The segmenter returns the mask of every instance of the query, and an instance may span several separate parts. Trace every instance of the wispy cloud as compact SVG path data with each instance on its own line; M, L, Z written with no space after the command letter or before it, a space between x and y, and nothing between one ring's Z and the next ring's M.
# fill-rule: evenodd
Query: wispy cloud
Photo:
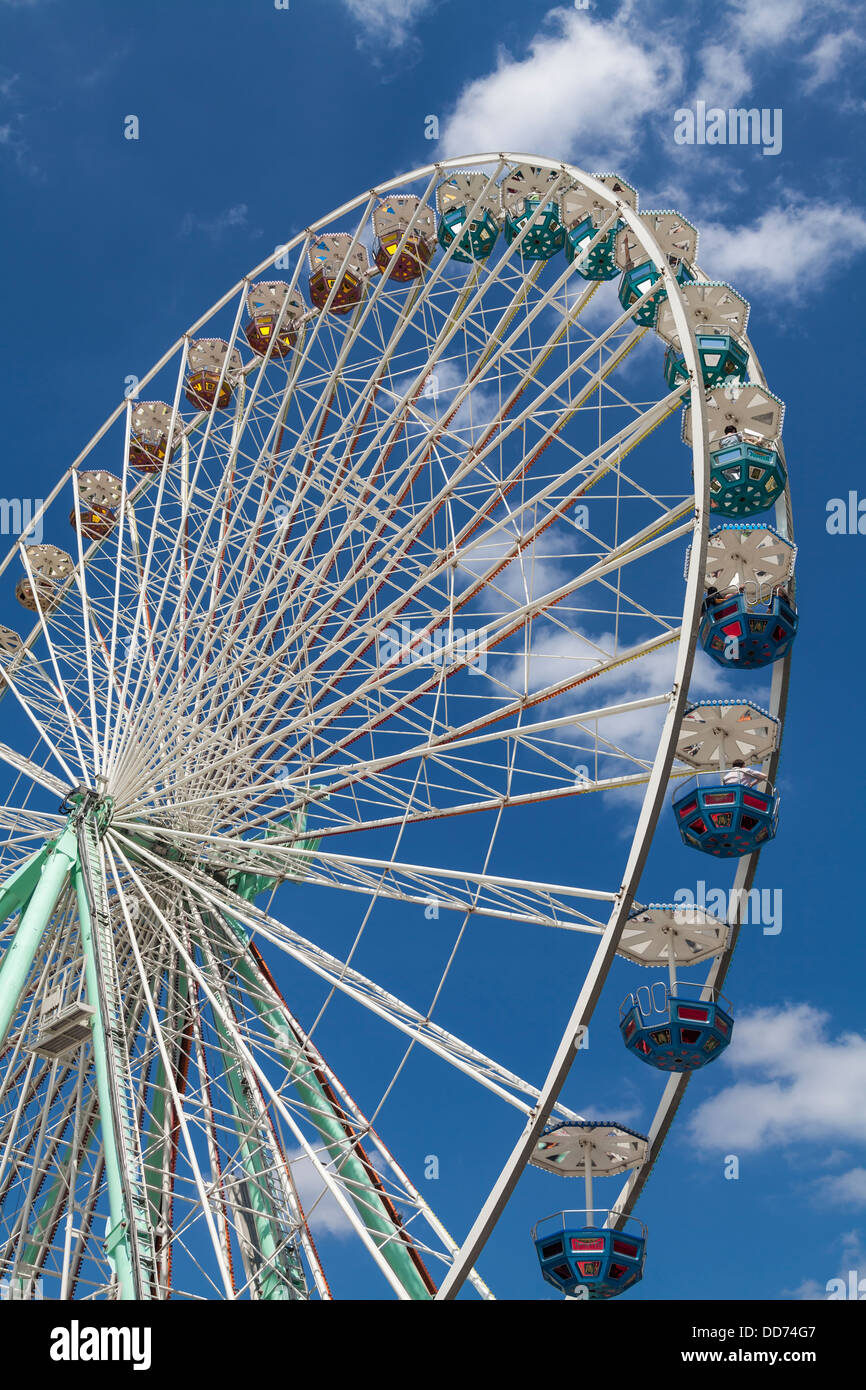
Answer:
M823 1201L848 1206L866 1206L866 1167L858 1166L843 1173L823 1178L818 1186L818 1193Z
M431 7L432 0L342 0L349 12L368 36L396 48L406 42L414 23L424 11Z
M745 54L735 45L724 42L716 42L706 45L701 52L701 70L695 86L695 95L709 105L718 104L727 107L737 104L743 96L751 90L753 83L752 76L748 68Z
M829 83L836 81L851 62L858 62L864 46L864 39L851 28L843 31L824 35L803 58L808 74L803 87L805 93L810 94Z
M110 51L90 68L83 71L78 75L77 80L79 86L89 88L97 86L112 74L115 70L128 56L131 50L129 44L124 44L119 47Z
M183 217L180 228L180 236L200 235L215 241L221 239L226 233L234 229L245 227L248 221L248 208L246 204L235 204L211 218L201 217L199 214L188 212Z
M700 252L701 265L708 274L745 285L759 285L765 289L780 289L796 299L805 298L809 292L819 288L830 265L838 272L866 247L866 214L850 204L810 200L791 194L775 206L767 208L752 225L741 226L719 223L703 225Z

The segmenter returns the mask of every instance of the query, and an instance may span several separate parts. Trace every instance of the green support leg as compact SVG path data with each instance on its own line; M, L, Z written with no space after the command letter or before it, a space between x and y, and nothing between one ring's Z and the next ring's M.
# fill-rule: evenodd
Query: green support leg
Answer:
M0 887L0 923L5 921L28 900L41 874L43 866L48 856L50 847L46 846L39 850L21 865Z
M79 862L75 829L69 822L55 843L52 851L43 850L16 872L0 892L0 904L6 907L5 916L26 901L19 925L0 966L0 1044L5 1042L26 981L46 929L64 886L73 868Z
M265 1266L259 1277L260 1297L264 1300L288 1300L307 1297L305 1277L293 1249L287 1245L269 1195L268 1168L259 1143L255 1139L257 1120L254 1112L255 1098L242 1063L236 1054L230 1034L220 1018L214 1013L213 1020L219 1039L218 1047L223 1061L224 1077L230 1097L242 1166L247 1178L246 1186L257 1240ZM211 984L227 1013L231 1014L231 1006L213 954L206 943L202 943L204 962L211 976Z
M235 969L250 987L249 997L292 1076L292 1081L310 1120L319 1133L338 1173L345 1180L347 1193L354 1203L365 1226L381 1249L386 1260L411 1298L422 1301L431 1299L432 1295L383 1201L371 1180L328 1096L308 1062L304 1061L302 1071L297 1070L301 1047L286 1043L287 1025L278 1003L269 1006L260 996L264 981L245 958L240 958L233 962ZM232 922L235 932L241 932L239 924Z

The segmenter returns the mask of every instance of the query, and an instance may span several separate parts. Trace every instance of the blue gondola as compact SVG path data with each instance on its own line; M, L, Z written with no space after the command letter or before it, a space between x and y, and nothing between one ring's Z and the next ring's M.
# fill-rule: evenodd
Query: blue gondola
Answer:
M799 620L796 606L781 594L772 595L768 601L750 604L747 593L736 593L713 600L704 599L699 639L703 648L718 664L746 669L755 669L771 664L786 655L797 632Z
M700 775L674 791L673 810L682 838L686 845L717 857L726 858L740 857L757 849L777 835L779 796L772 787L755 787L740 783L725 784L718 775L702 779Z
M586 281L607 281L616 277L619 271L615 258L615 245L617 233L623 224L616 222L596 244L586 257L576 267L576 272ZM598 229L589 215L567 231L565 247L567 261L571 263L582 256L597 234Z
M718 1057L730 1042L733 1029L731 1006L721 995L708 1000L700 997L710 991L698 986L691 987L697 998L689 997L689 986L681 981L675 990L669 989L660 981L651 990L646 985L627 997L620 1009L620 1030L627 1049L647 1064L666 1072L684 1072L698 1069ZM663 992L663 1003L656 998L659 990Z
M566 233L560 218L559 204L553 200L544 200L534 195L521 199L519 205L506 211L505 236L509 245L515 241L533 217L537 218L520 243L519 249L524 259L546 261L565 246Z
M705 389L711 389L732 381L744 381L748 373L748 351L732 334L699 332L694 336ZM668 346L664 362L665 379L671 391L688 376L684 353L679 343Z
M441 245L446 251L456 238L460 238L452 253L453 259L463 262L482 261L490 255L499 233L498 223L489 208L484 210L467 224L468 206L447 209L439 220L437 234Z
M568 1211L543 1219L533 1228L532 1236L544 1279L566 1295L579 1296L582 1288L588 1300L600 1300L615 1297L638 1282L643 1277L646 1249L646 1227L634 1217L625 1218L622 1230L592 1225L598 1212Z
M619 298L623 308L627 309L639 299L655 284L661 280L661 273L650 260L623 272L618 291ZM659 284L658 290L632 316L635 322L643 326L653 326L655 322L661 302L666 298L666 290L663 284ZM675 278L681 284L695 279L683 260L679 261L675 268Z
M733 433L723 444L710 452L710 510L715 515L737 520L751 517L771 507L783 492L787 481L787 475L776 448L763 442L751 441Z

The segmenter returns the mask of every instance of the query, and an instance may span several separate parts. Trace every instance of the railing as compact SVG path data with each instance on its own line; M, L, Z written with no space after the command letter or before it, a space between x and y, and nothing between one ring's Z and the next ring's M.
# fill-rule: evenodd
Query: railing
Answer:
M796 606L784 587L777 584L761 583L755 580L751 580L740 586L729 586L716 592L710 600L706 594L703 605L703 611L712 614L713 610L723 604L742 597L747 608L751 609L761 606L768 612L776 611L776 605L781 604L790 610L792 615L796 615Z
M717 988L693 982L678 980L673 991L666 981L659 980L650 985L642 985L635 991L627 995L620 1006L620 1023L632 1009L636 1008L644 1021L650 1020L661 1022L670 1020L670 1004L686 1002L719 1004L726 1013L733 1015L733 1005Z
M532 1240L549 1238L560 1232L575 1228L592 1227L596 1229L616 1229L619 1233L638 1237L646 1241L647 1229L643 1222L631 1215L625 1216L617 1210L601 1208L568 1209L540 1219L532 1229ZM597 1226L595 1216L603 1216L604 1220L601 1227ZM571 1221L570 1217L589 1219Z
M778 804L780 797L767 776L749 773L747 769L720 769L718 770L697 772L684 781L680 781L672 788L670 800L674 803L701 789L710 789L714 791L737 791L741 788L745 791L757 791L766 795L771 799L775 797ZM740 778L726 782L722 779L726 771L747 772L748 779Z

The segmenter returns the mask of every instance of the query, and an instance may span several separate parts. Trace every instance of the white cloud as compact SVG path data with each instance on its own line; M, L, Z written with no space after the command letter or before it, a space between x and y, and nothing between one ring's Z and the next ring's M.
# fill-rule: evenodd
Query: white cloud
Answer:
M415 20L430 6L431 0L344 0L347 9L369 36L396 47L405 42Z
M866 1141L866 1113L857 1101L866 1091L866 1036L847 1032L833 1039L828 1032L828 1016L810 1005L803 1004L781 1009L761 1009L739 1020L726 1064L740 1073L740 1077L724 1087L718 1094L700 1104L689 1125L691 1137L700 1148L744 1153L779 1145Z
M722 223L711 223L702 228L700 259L703 270L715 278L725 279L736 285L758 285L766 290L781 289L795 298L802 298L811 290L819 289L830 265L836 272L866 247L866 214L852 205L806 200L790 194L785 201L764 211L750 226L732 227Z
M855 1167L847 1172L823 1179L819 1189L821 1197L827 1201L847 1205L866 1206L866 1167Z
M769 47L784 42L793 34L802 30L804 20L812 9L809 0L740 0L734 7L726 12L726 19L747 43Z
M826 1286L814 1279L807 1279L795 1289L783 1292L782 1297L787 1300L804 1301L810 1301L827 1300Z
M612 21L596 20L583 12L555 8L546 16L546 31L538 33L530 42L528 56L518 60L502 50L495 70L466 85L442 132L442 146L448 156L506 149L566 158L572 156L591 168L615 164L629 151L638 136L641 122L654 113L670 111L673 95L680 86L682 58L678 50L651 31L643 36L622 10Z
M805 56L804 60L809 71L809 75L803 87L804 92L808 94L838 77L847 62L863 48L865 41L851 28L839 32L825 34Z
M321 1178L303 1149L287 1152L292 1175L304 1212L314 1235L326 1235L347 1238L353 1235L353 1228L348 1217Z
M695 87L696 99L703 99L708 106L719 105L726 107L735 106L744 95L752 89L752 79L743 54L737 47L722 43L714 43L706 46L701 52L702 68Z

